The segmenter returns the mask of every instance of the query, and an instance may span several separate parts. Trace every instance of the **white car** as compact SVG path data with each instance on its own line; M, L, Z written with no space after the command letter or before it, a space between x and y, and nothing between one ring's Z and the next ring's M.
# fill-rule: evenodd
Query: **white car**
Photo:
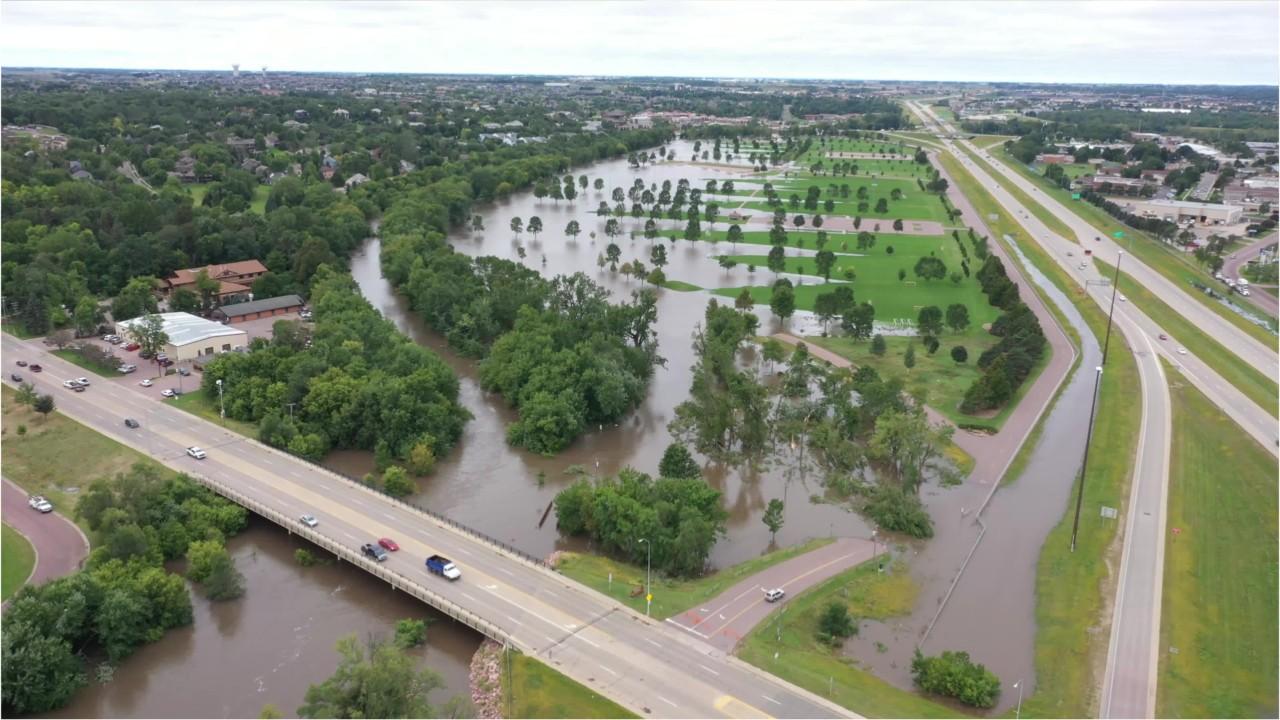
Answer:
M86 387L90 385L90 381L85 377L76 378L76 382L80 385Z
M30 496L28 503L31 508L43 513L49 513L54 509L51 503L41 496Z
M138 367L134 364L122 364L117 368L118 372L124 374L128 374L136 371Z
M153 381L149 378L146 378L139 382L139 385L143 387L150 387L153 385Z
M1177 350L1178 354L1182 355L1186 355L1187 351L1185 347L1179 347Z
M781 588L775 588L765 591L765 595L764 595L766 602L772 603L780 601L785 595L785 591Z
M200 447L193 446L186 448L186 454L193 458L200 460L205 459L207 456L205 452Z
M161 391L162 396L168 398L176 397L178 395L173 389L167 388Z
M1122 294L1121 293L1118 297L1118 299L1122 302L1126 302L1127 298Z
M305 514L299 517L299 521L303 524L309 527L313 528L318 525L318 521L313 515L309 514Z

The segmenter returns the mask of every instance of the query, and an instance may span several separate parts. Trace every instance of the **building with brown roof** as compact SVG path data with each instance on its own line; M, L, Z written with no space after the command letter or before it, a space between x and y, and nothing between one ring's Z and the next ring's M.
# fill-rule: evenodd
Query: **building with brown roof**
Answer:
M217 296L217 304L221 305L242 300L247 300L251 294L251 286L255 280L268 272L267 268L259 261L255 259L198 268L181 269L162 281L163 285L161 289L164 295L169 296L177 289L182 288L198 294L196 286L197 279L201 271L205 271L210 279L219 281L220 287Z

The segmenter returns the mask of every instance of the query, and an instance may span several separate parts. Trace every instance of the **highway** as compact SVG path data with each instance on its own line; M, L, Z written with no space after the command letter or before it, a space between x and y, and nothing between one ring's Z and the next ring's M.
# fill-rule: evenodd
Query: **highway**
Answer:
M1118 343L1127 341L1139 369L1142 418L1123 536L1124 540L1101 705L1101 717L1154 717L1161 601L1171 427L1171 402L1160 354L1159 329L1127 303L1116 303L1114 318L1117 345L1110 352L1124 352ZM1089 263L1083 270L1066 252L1078 252L1078 245L1052 232L987 174L953 146L946 133L938 132L940 140L993 196L1106 311L1111 301L1111 288ZM916 103L907 103L928 126L938 128ZM1087 487L1084 513L1098 513L1097 503L1089 503Z
M86 373L45 351L39 341L23 342L5 333L0 341L5 364L11 372L17 359L41 363L44 373L22 372L42 393L53 394L60 412L179 471L186 472L226 492L292 532L339 551L356 551L361 544L390 536L402 548L381 565L357 555L346 558L420 598L434 599L437 606L521 650L644 717L858 717L822 698L750 666L668 624L649 619L549 569L347 479L179 410L128 385L101 378L82 394L61 387L61 382ZM455 583L426 572L424 558L436 552L453 559L463 573ZM205 461L187 457L184 449L195 444L208 452ZM318 527L309 530L295 519L307 512L319 519ZM126 416L140 421L140 429L125 428Z

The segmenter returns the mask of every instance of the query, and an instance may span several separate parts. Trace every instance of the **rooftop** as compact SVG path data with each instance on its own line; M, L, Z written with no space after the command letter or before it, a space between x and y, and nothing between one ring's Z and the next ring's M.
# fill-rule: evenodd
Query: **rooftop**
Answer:
M300 296L292 294L283 296L227 305L218 308L218 312L228 317L236 317L253 313L278 309L302 306L304 303Z
M188 313L172 312L159 314L164 324L164 330L169 338L169 345L182 346L215 337L246 335L245 331L229 327ZM122 329L122 334L135 324L140 323L145 316L118 322L117 326Z

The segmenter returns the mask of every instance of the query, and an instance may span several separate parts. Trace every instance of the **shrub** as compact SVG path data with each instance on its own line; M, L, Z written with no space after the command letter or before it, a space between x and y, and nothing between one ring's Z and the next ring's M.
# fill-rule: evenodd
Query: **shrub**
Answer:
M918 538L929 538L934 534L930 517L916 495L907 493L903 489L889 485L880 485L870 491L863 511L885 530L900 532Z
M886 353L886 343L882 335L876 334L872 339L870 351L873 355L882 356Z
M945 651L939 656L925 657L917 648L912 664L912 674L916 685L926 692L952 697L970 706L982 708L993 707L1000 694L1000 682L997 676L982 665L971 661L967 652Z
M659 476L671 478L701 478L701 469L691 454L683 444L676 442L670 444L664 453L659 465Z
M402 619L396 622L395 633L395 644L406 649L424 644L427 636L427 624L425 620L417 619Z
M314 566L320 563L320 559L315 554L304 548L300 548L295 551L294 557L297 563L304 567L309 567Z
M968 351L963 345L957 345L952 348L950 352L951 358L957 363L963 363L967 361L968 357Z
M842 601L832 600L824 609L819 618L816 635L819 640L831 646L837 646L845 639L857 633L857 627L850 616L846 605Z
M393 497L400 498L413 494L417 489L415 483L408 475L404 469L398 466L392 466L385 471L382 478L384 491Z

